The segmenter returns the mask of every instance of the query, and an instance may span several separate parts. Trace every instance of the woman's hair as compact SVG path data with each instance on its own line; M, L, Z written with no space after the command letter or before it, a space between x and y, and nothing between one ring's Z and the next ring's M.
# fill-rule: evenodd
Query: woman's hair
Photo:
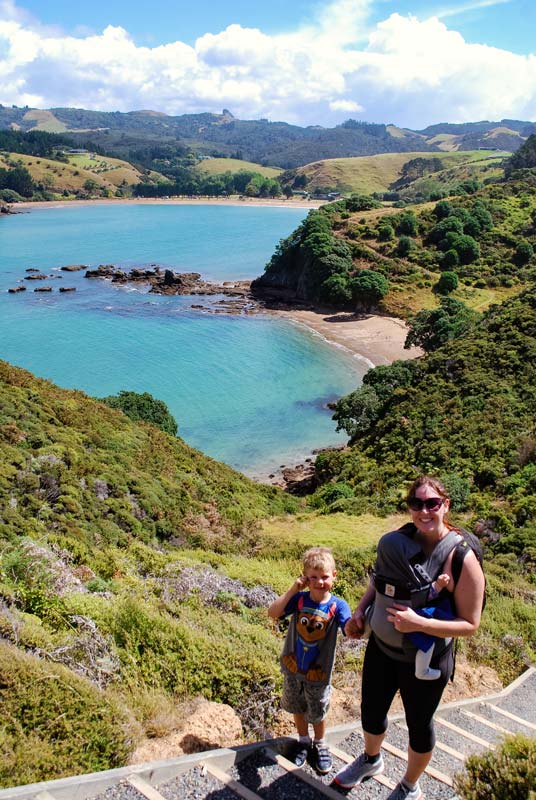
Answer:
M438 493L436 494L443 499L450 499L448 492L442 482L438 478L427 475L423 475L414 480L407 492L406 501L413 499L416 495L416 491L423 486L428 486Z
M304 553L303 560L303 569L304 573L310 569L324 569L332 571L335 571L335 561L330 549L326 547L314 547L309 549Z

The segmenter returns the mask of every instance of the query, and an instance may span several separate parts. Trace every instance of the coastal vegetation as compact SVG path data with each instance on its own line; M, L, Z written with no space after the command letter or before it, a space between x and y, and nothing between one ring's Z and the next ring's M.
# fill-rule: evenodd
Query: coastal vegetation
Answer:
M277 249L257 289L324 305L331 311L376 308L409 319L408 342L421 345L423 357L370 370L358 388L334 406L335 420L349 438L348 448L319 454L315 467L321 486L306 500L254 482L186 445L165 405L151 395L128 392L98 400L77 391L65 390L0 361L0 699L4 713L0 725L0 785L5 786L124 765L141 737L160 736L172 731L185 702L198 695L234 706L249 736L265 736L273 729L280 688L278 661L282 633L266 619L265 608L297 575L303 550L311 544L330 544L338 564L336 591L354 605L367 583L379 535L404 521L404 485L422 471L440 473L450 489L455 523L476 531L484 544L488 602L479 634L460 645L461 656L493 668L505 683L536 658L535 568L536 564L536 306L536 185L530 151L521 172L512 171L506 182L467 186L463 194L411 208L386 208L379 199L358 194L313 212ZM340 649L334 683L342 686L360 666L363 649L349 645Z

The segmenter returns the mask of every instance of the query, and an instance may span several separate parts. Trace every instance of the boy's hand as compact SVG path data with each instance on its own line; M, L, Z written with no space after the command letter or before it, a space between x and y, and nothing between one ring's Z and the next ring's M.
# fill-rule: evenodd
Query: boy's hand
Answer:
M297 587L298 591L301 591L308 586L309 580L306 576L302 575L301 575L296 579L295 584Z
M364 617L356 612L348 621L345 626L344 632L347 637L353 639L360 639L364 631Z

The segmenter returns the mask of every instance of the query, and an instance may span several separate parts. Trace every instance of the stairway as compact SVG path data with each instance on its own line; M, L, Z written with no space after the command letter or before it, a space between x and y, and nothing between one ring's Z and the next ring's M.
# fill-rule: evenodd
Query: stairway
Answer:
M292 743L291 739L278 739L231 749L223 749L87 775L0 790L0 800L239 800L322 800L326 797L341 800L342 795L329 786L335 771L358 755L363 750L363 740L358 723L330 729L327 736L334 758L334 772L320 779L308 765L300 770L284 757ZM536 669L530 668L500 694L442 705L435 716L437 742L432 761L420 783L427 800L454 800L453 775L462 769L464 760L469 754L481 752L496 745L505 734L522 732L536 738ZM383 750L386 771L345 795L352 800L385 800L405 771L407 732L402 714L390 717L390 724Z

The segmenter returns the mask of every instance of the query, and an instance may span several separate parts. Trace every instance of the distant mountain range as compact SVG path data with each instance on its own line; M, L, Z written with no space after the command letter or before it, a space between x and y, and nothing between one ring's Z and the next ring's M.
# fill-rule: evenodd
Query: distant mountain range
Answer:
M301 127L283 122L271 122L267 120L239 120L225 108L221 114L206 113L172 116L152 111L106 112L69 108L56 108L48 110L0 106L0 127L24 131L39 129L57 133L66 133L81 145L89 141L120 157L128 157L137 148L160 147L192 149L201 154L232 156L266 165L290 169L323 159L397 152L429 152L484 149L514 151L536 130L536 123L516 120L486 121L460 124L444 123L415 131L394 126L349 120L334 128L317 126Z

